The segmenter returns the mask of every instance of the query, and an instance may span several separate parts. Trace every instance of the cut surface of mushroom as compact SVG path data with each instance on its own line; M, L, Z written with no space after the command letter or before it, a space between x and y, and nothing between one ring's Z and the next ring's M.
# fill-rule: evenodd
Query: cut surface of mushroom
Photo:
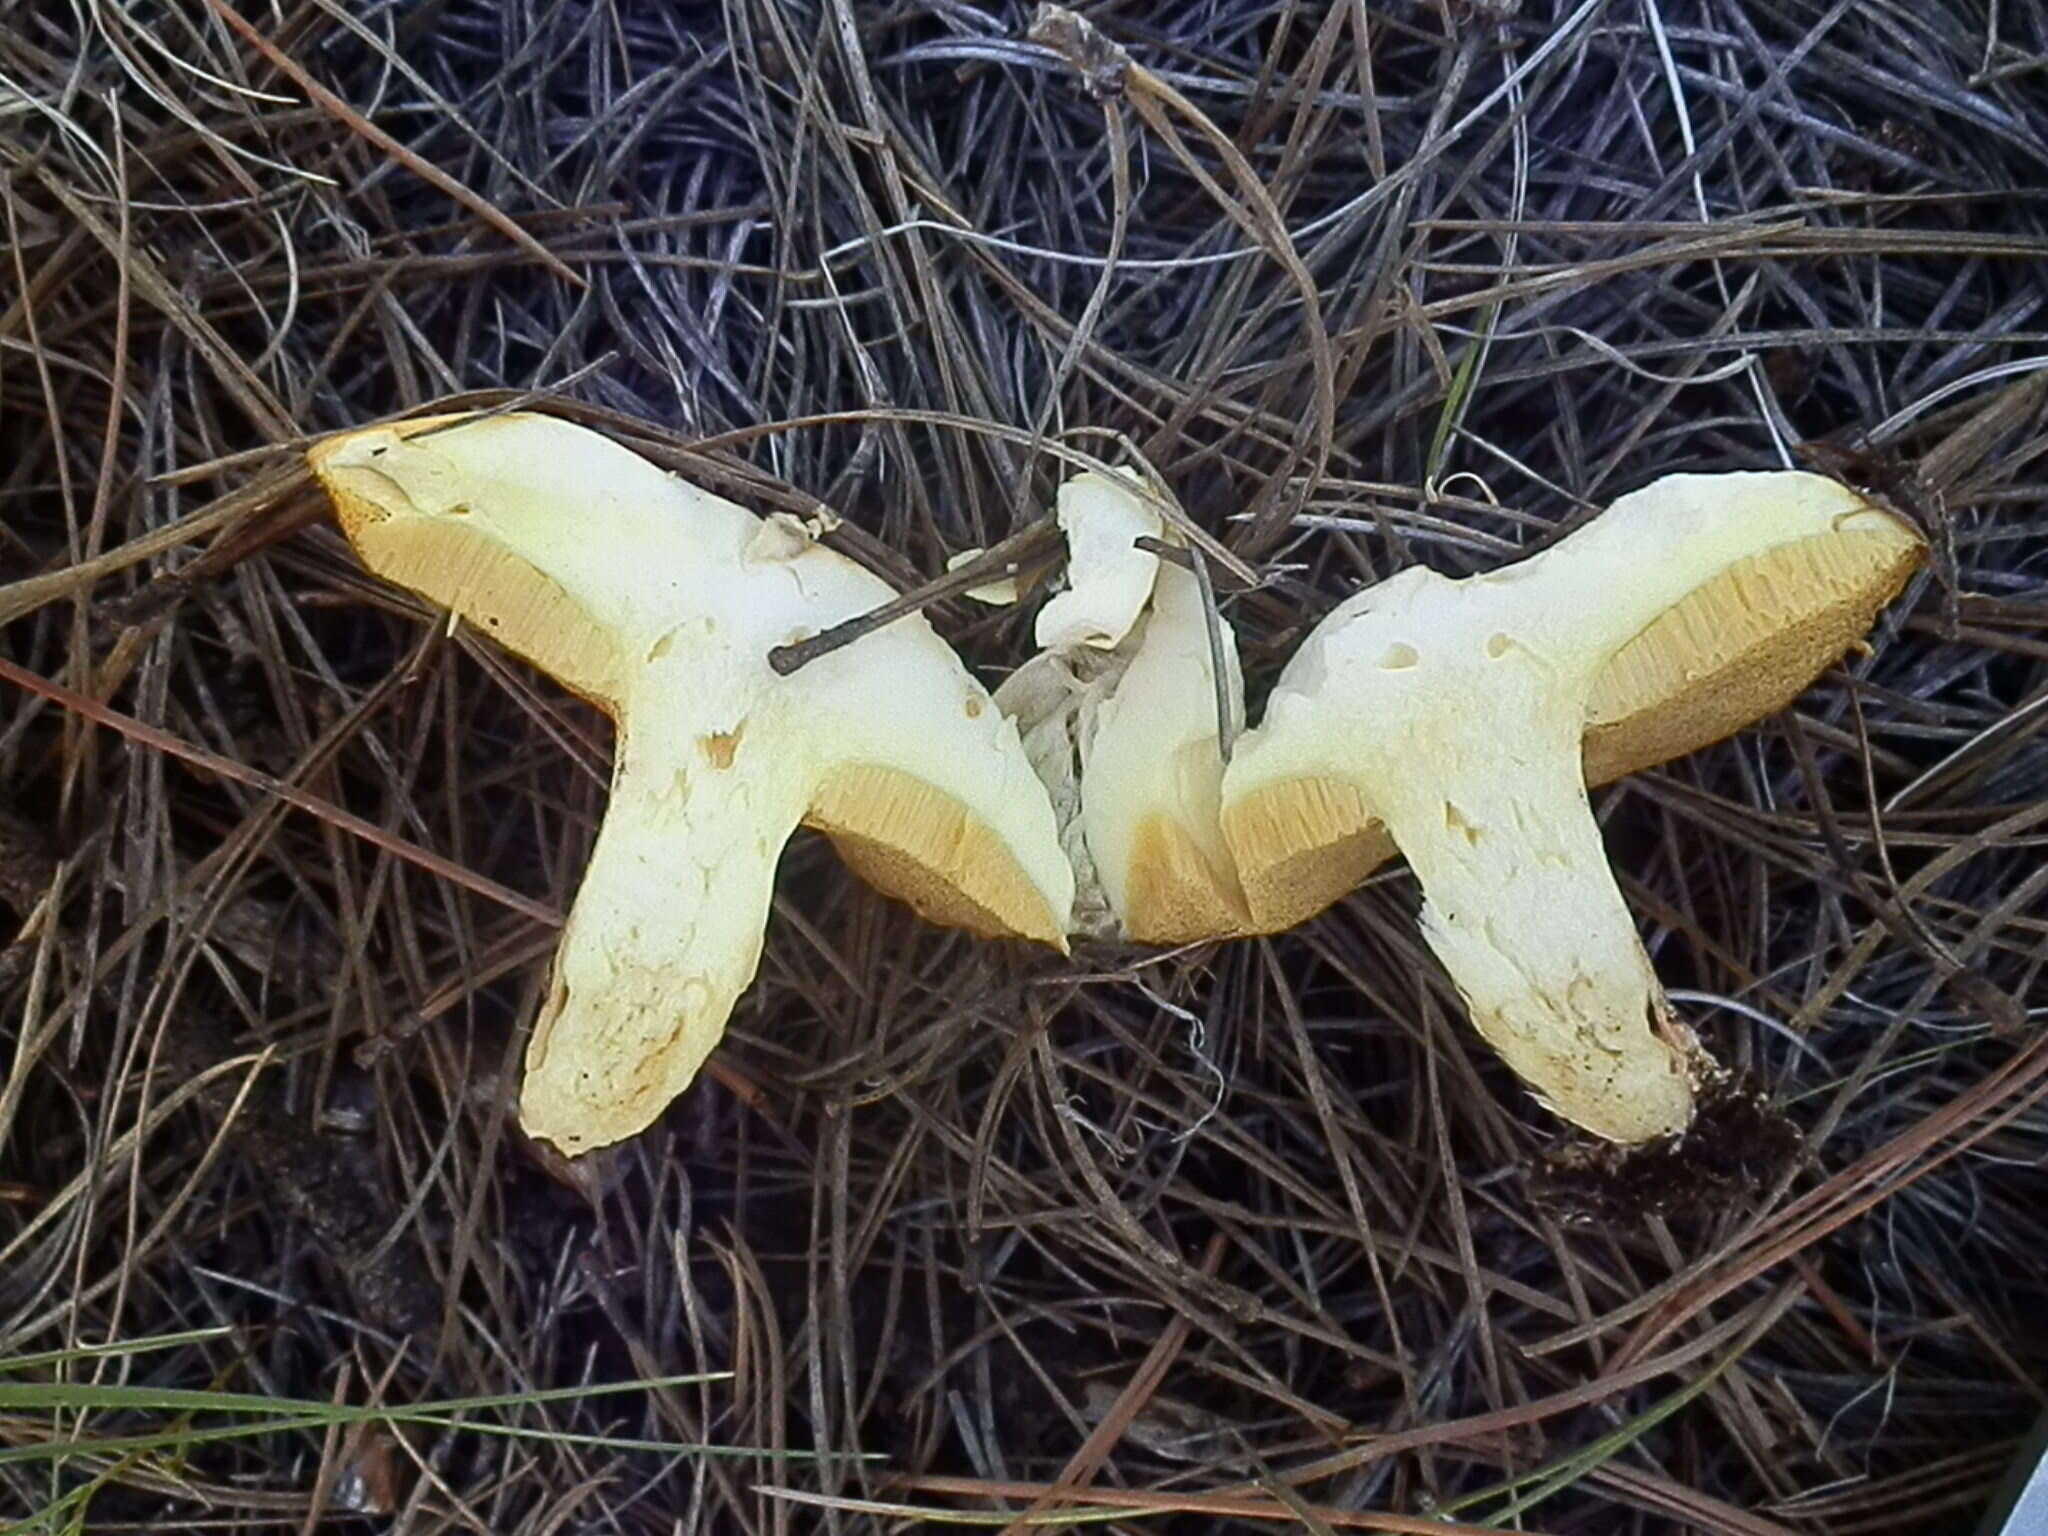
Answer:
M1150 602L1160 562L1157 555L1137 545L1138 538L1162 539L1166 530L1163 517L1132 489L1140 483L1134 472L1122 471L1113 477L1089 471L1073 476L1061 485L1056 501L1056 520L1069 547L1065 586L1040 609L1033 631L1040 649L1065 653L1084 646L1112 650L1124 641Z
M1019 582L1016 576L1005 576L983 584L965 589L962 595L982 605L1000 607L1014 605L1022 599ZM955 571L984 554L983 548L975 547L959 551L947 560L946 567L949 572Z
M758 965L780 851L800 823L822 830L856 874L935 921L1064 946L1073 888L1051 807L1009 721L921 615L905 617L782 678L767 664L767 651L869 610L896 595L886 582L813 539L795 519L762 517L686 483L599 434L552 417L520 413L478 418L434 418L353 432L318 444L308 456L350 541L369 569L454 611L607 711L617 725L611 801L559 944L550 985L529 1044L520 1115L525 1128L573 1154L641 1131L694 1077Z
M1178 944L1241 934L1249 921L1219 818L1222 772L1215 662L1201 586L1192 571L1135 544L1140 537L1175 544L1161 516L1137 493L1135 475L1086 472L1061 486L1057 516L1069 539L1069 588L1041 609L1036 630L1043 650L996 690L997 703L1019 719L1028 752L1048 787L1077 876L1075 931L1145 943ZM1231 732L1243 726L1243 695L1234 639L1226 623L1220 631Z
M1351 597L1317 627L1283 672L1261 724L1240 742L1224 783L1221 819L1257 930L1275 931L1321 910L1398 848L1423 886L1423 933L1468 1003L1476 1028L1556 1113L1603 1138L1631 1144L1674 1132L1689 1123L1699 1055L1667 1004L1605 858L1586 787L1693 750L1785 705L1862 635L1922 557L1923 541L1900 520L1830 479L1800 472L1671 476L1627 497L1549 549L1495 572L1454 581L1416 567Z

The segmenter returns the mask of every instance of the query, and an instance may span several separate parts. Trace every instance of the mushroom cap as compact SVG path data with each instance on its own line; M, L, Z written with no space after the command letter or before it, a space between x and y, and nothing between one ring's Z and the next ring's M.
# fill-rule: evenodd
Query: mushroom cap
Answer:
M618 719L635 675L671 647L690 646L703 664L752 681L787 737L782 750L815 756L819 781L804 820L827 834L856 873L935 921L1062 946L1072 878L1059 854L1050 810L1009 723L922 615L910 615L781 679L767 666L767 651L870 610L897 595L888 583L783 519L767 519L681 480L602 435L551 416L511 413L482 417L440 416L361 430L318 443L308 456L347 537L370 570L461 615ZM405 455L402 479L385 469L395 453Z
M1199 584L1193 572L1159 561L1150 605L1130 637L1131 658L1112 694L1099 706L1082 776L1082 814L1088 845L1126 940L1168 946L1239 935L1251 920L1219 821L1223 775L1213 654ZM1243 728L1243 691L1234 636L1227 623L1220 628L1232 734Z
M1450 626L1492 626L1500 639L1527 639L1583 675L1584 775L1590 786L1693 752L1786 705L1865 633L1879 611L1896 596L1924 555L1924 540L1905 523L1834 480L1804 471L1671 475L1618 500L1603 514L1547 549L1494 572L1452 581L1417 567L1357 594L1331 611L1283 670L1263 725L1243 738L1225 782L1222 824L1242 881L1254 931L1278 931L1307 919L1351 890L1397 849L1361 786L1341 772L1343 732L1372 730L1370 717L1304 729L1308 715L1333 705L1314 701L1354 619L1417 603L1432 615L1416 642L1418 656Z
M633 551L576 535L608 522L629 526L642 515L638 507L616 505L632 486L595 484L586 498L558 502L535 495L522 481L542 459L540 435L516 415L476 419L464 413L424 417L338 434L317 442L306 454L309 465L330 499L341 531L369 571L458 615L615 717L632 671L615 620L623 591L640 588L648 572ZM412 445L400 476L388 475L379 465L402 445ZM487 523L472 523L473 501L490 504Z

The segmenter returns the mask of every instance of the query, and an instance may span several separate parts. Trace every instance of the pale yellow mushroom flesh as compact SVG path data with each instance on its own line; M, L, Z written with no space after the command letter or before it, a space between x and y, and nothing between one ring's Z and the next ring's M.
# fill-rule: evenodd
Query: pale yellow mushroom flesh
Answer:
M1225 780L1222 822L1256 931L1287 929L1337 900L1398 851L1424 887L1424 933L1466 1000L1477 1028L1555 1112L1606 1139L1631 1144L1674 1133L1689 1123L1701 1057L1671 1013L1606 862L1585 789L1698 749L1786 705L1861 637L1924 556L1924 541L1899 519L1823 476L1790 473L1669 477L1624 500L1538 556L1459 582L1416 568L1351 598L1317 629L1284 672L1261 727L1246 736Z
M823 831L857 875L937 922L1064 947L1073 889L1050 807L1011 725L921 615L908 616L783 678L767 664L770 649L878 607L894 590L787 519L764 519L673 476L601 435L549 416L429 417L320 442L308 456L347 537L368 569L454 612L606 711L618 727L610 803L557 949L550 985L530 1040L520 1108L526 1129L574 1154L641 1131L694 1078L758 966L781 848L799 824Z

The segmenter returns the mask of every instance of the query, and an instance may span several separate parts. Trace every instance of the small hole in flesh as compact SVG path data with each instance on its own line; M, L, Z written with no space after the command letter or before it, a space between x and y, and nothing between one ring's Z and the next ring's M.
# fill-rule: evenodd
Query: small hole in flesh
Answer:
M1446 800L1443 804L1444 821L1447 830L1461 834L1469 845L1476 846L1480 838L1480 830L1470 823L1454 804Z
M731 768L741 737L741 731L737 729L731 732L712 733L701 737L699 743L700 751L713 768L721 771Z
M1419 661L1419 654L1415 647L1406 643L1396 642L1388 647L1381 658L1380 665L1382 670L1392 671L1405 670L1416 666Z
M982 714L983 708L981 701L974 697L968 697L965 702L965 714L970 719L976 719Z
M658 661L668 656L673 649L675 641L675 632L672 628L660 635L650 648L647 657L648 662Z
M1485 651L1489 659L1501 659L1515 644L1513 638L1505 632L1495 632L1486 640Z
M465 517L470 515L471 510L466 503L456 503L446 509L446 515L454 517Z

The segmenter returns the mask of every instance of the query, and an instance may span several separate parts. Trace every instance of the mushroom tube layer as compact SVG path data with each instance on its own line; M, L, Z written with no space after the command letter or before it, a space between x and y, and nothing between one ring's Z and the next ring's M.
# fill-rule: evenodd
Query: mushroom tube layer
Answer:
M921 615L908 616L783 678L768 665L767 652L887 602L894 589L785 518L766 519L684 482L599 434L548 416L430 417L320 442L308 456L354 549L370 570L456 612L605 710L618 726L611 801L559 945L552 978L529 1044L520 1115L528 1131L575 1153L640 1131L693 1079L758 964L779 853L798 824L822 830L856 874L935 921L1064 947L1073 889L1051 808L1011 724Z
M1549 549L1495 572L1455 581L1414 567L1345 601L1310 635L1284 670L1260 726L1243 737L1224 780L1222 822L1256 930L1283 929L1330 904L1398 849L1423 885L1423 933L1465 998L1477 1029L1557 1114L1607 1139L1633 1144L1688 1125L1700 1057L1669 1008L1606 861L1586 788L1699 748L1786 704L1860 637L1921 559L1924 544L1902 521L1828 478L1799 472L1671 476L1627 497Z

